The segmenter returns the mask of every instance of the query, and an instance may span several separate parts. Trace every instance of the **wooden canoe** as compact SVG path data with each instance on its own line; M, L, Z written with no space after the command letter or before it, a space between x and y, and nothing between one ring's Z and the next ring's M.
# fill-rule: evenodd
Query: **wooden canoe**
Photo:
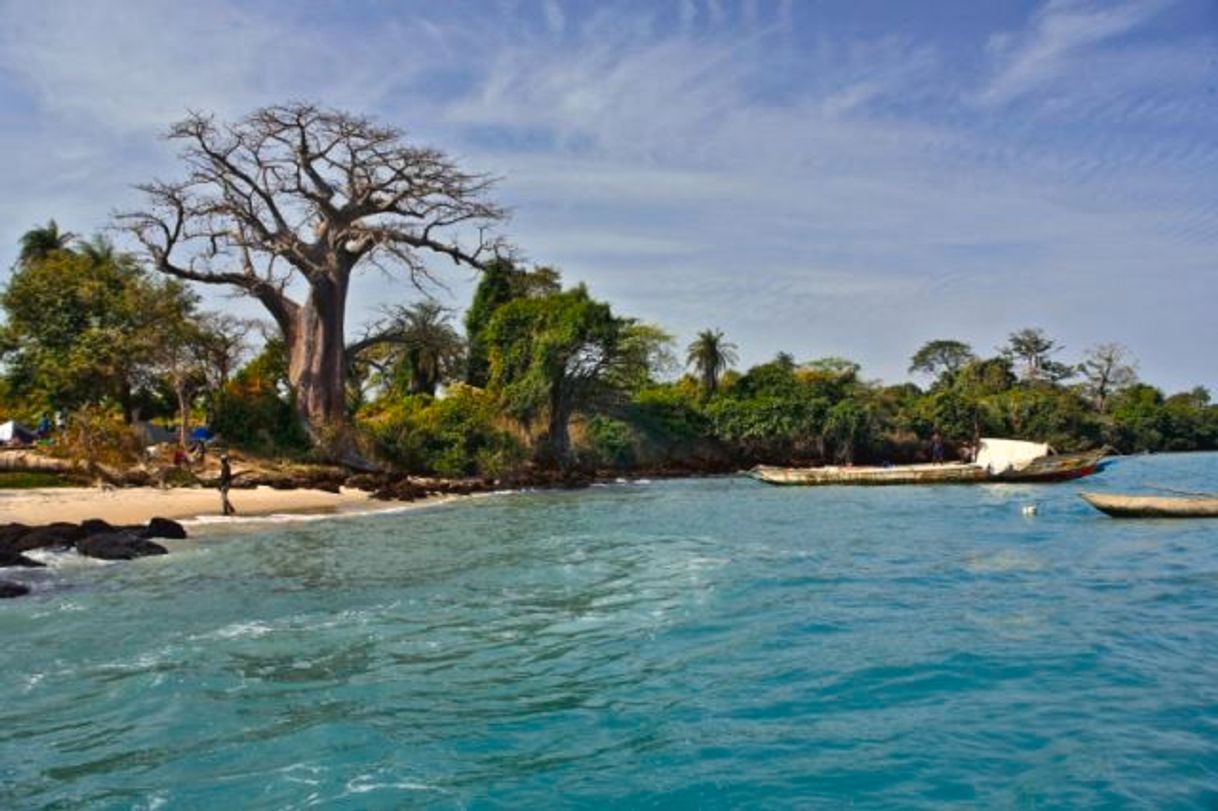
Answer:
M1064 454L1055 454L1043 456L1018 469L1014 469L995 475L992 480L1014 482L1048 482L1065 481L1085 477L1101 470L1107 453L1105 449L1087 452Z
M1110 516L1120 518L1218 518L1218 495L1210 496L1188 496L1174 497L1089 493L1079 493L1080 497L1092 506Z
M958 463L887 466L831 466L804 468L794 468L759 466L749 472L753 477L769 484L813 486L822 485L870 485L874 486L922 484L976 483L988 480L990 476L985 469L975 465Z
M1019 483L1042 483L1072 480L1096 473L1103 467L1106 450L1082 453L1046 455L1020 467L996 473L981 465L961 463L900 465L892 466L832 466L797 468L757 466L749 474L762 482L778 485L824 486L829 485L866 485L870 486L932 484Z

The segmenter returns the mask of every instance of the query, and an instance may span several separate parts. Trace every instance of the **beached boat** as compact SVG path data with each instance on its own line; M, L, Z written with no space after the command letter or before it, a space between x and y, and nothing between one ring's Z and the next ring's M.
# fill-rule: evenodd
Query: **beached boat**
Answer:
M1210 496L1201 495L1176 497L1093 493L1079 493L1080 497L1093 507L1113 517L1120 518L1218 518L1218 494Z
M789 468L766 466L758 466L749 472L753 477L770 484L783 485L885 485L974 483L986 480L990 476L985 469L973 464L952 463L948 464L926 464L887 466L831 466L804 468Z
M886 466L832 466L797 468L757 466L749 474L763 482L779 485L899 485L922 484L966 484L990 482L1049 482L1070 480L1093 474L1101 469L1106 452L1102 450L1075 454L1057 454L1046 444L1011 440L984 438L974 461L970 463L921 464Z

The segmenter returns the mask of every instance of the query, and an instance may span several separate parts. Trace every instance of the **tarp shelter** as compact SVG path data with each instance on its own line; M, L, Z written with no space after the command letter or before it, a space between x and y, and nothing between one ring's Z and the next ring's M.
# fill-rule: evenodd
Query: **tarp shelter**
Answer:
M6 444L12 442L27 443L31 443L36 439L34 431L14 421L11 420L0 424L0 443Z
M140 433L143 438L145 444L171 443L177 441L178 435L176 431L166 429L148 422L139 421L135 423L135 427Z
M975 460L976 464L986 468L993 474L998 474L1013 470L1020 470L1036 459L1053 453L1050 446L1043 443L1004 439L982 438Z

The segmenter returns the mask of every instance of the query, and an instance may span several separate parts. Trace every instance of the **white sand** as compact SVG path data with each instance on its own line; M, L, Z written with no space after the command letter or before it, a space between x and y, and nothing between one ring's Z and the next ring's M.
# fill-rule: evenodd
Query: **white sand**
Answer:
M161 489L144 487L107 490L92 488L54 488L0 491L0 523L44 524L57 521L78 522L91 518L98 518L114 524L143 524L153 517L182 519L221 515L220 495L216 489L194 488ZM340 513L365 512L431 504L451 500L451 497L439 497L407 503L373 501L366 492L344 488L339 494L315 490L278 490L267 487L230 490L230 500L237 511L237 517L283 513Z

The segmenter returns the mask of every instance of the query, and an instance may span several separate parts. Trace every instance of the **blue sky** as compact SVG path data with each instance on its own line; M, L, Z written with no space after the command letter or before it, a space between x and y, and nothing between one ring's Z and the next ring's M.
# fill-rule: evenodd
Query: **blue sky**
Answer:
M10 266L19 233L51 216L76 232L101 228L110 212L135 202L131 184L174 173L173 151L155 136L190 107L234 117L263 104L299 97L374 115L460 157L466 167L503 176L498 195L514 212L504 231L533 262L557 265L569 281L585 281L620 312L660 323L686 344L701 327L724 328L747 365L788 350L801 360L840 354L862 362L866 376L899 381L913 351L927 339L953 336L989 353L1014 329L1038 325L1065 344L1068 361L1096 342L1121 341L1137 355L1143 377L1173 390L1204 384L1218 390L1218 113L1218 4L1212 0L1081 0L893 3L876 0L675 0L671 2L577 2L570 0L271 2L0 2L0 266ZM372 274L355 282L353 330L382 302L415 296L410 287ZM452 290L440 299L460 307L469 291L469 274L443 270Z

